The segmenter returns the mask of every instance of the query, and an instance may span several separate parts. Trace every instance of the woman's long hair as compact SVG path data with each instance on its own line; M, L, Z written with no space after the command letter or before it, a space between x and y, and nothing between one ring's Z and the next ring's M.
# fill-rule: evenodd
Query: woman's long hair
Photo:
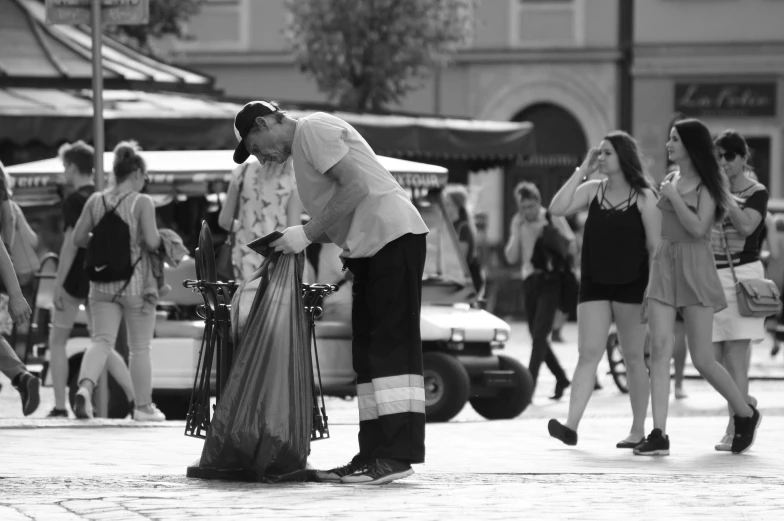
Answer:
M726 178L721 172L716 156L714 143L709 130L702 122L696 119L686 119L675 122L674 126L688 154L694 168L697 172L702 182L715 202L716 206L715 217L715 222L721 221L726 213L729 206L730 195Z
M608 134L604 137L612 146L618 158L619 165L625 179L630 186L638 195L642 195L646 189L657 192L654 183L644 172L638 146L636 140L630 135L624 131L616 130Z

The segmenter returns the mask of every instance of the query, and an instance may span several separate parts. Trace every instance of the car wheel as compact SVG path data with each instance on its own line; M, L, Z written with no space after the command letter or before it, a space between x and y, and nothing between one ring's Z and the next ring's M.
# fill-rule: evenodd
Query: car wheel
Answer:
M459 413L467 402L470 391L470 380L467 370L456 358L447 354L438 352L429 352L424 354L424 379L426 410L427 422L444 422L448 421Z
M612 332L608 337L606 347L607 355L610 369L610 373L618 389L623 393L628 393L628 385L626 368L621 349L617 332Z
M475 411L487 419L511 419L520 415L527 407L531 403L534 387L533 379L528 369L515 359L504 355L499 355L499 370L513 370L518 385L500 390L499 394L493 397L482 397L472 398L470 402Z

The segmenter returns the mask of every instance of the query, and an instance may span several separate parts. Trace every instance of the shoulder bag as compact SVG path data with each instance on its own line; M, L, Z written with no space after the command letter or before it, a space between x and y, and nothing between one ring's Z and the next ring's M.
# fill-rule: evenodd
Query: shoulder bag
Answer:
M723 244L734 282L739 312L742 317L766 317L778 314L782 308L780 293L775 283L771 280L762 278L738 280L736 275L723 226L720 223L721 229Z

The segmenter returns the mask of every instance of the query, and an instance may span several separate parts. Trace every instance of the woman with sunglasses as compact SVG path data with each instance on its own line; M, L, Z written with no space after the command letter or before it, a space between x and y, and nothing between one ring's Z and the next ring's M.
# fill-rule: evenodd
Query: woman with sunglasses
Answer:
M167 418L152 402L152 378L151 345L156 319L154 310L145 306L146 273L150 272L150 257L148 252L157 250L161 241L157 226L154 205L150 197L141 193L147 181L146 165L137 142L120 142L114 149L113 175L114 185L102 192L93 194L87 201L73 232L75 246L88 248L91 233L110 208L127 224L130 234L130 264L134 267L130 280L109 282L90 281L89 301L93 327L91 345L85 353L79 376L79 387L75 401L74 412L78 419L93 418L92 395L96 382L106 363L108 355L114 348L121 322L124 318L127 329L130 371L135 397L133 419L139 421L162 421Z
M749 402L756 405L754 399L748 396L749 386L748 374L751 343L765 339L765 318L740 316L730 259L736 276L739 280L765 278L765 273L760 254L761 238L765 224L769 195L765 186L747 176L749 152L745 139L733 130L725 130L715 140L720 165L729 182L729 186L732 196L725 219L713 228L711 242L715 261L728 305L725 309L715 314L713 320L713 342L716 359L726 368L741 392ZM734 434L733 416L734 410L729 406L729 421L725 434L715 447L716 451L731 451Z
M747 402L747 396L739 390L729 373L715 359L712 346L713 314L728 306L715 265L710 243L712 229L715 223L722 222L732 202L728 191L726 178L720 171L711 134L703 123L695 119L686 119L674 123L667 145L669 157L678 164L678 171L667 176L661 187L661 197L657 205L661 212L661 240L653 258L645 301L651 339L651 400L654 428L645 441L633 449L636 455L669 455L669 439L666 433L670 385L670 371L676 314L679 310L683 318L692 362L701 375L727 400L734 410L735 435L731 447L732 453L743 453L752 446L761 417L758 411Z

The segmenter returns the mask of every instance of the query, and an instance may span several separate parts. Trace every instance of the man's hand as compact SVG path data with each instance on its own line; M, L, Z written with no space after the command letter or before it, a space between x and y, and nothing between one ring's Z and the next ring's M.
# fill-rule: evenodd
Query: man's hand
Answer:
M21 293L13 296L9 296L9 313L13 321L18 324L23 323L29 319L31 315L31 309Z
M304 230L304 226L295 226L284 229L283 236L270 244L274 251L286 254L296 254L302 252L311 242L307 237Z

